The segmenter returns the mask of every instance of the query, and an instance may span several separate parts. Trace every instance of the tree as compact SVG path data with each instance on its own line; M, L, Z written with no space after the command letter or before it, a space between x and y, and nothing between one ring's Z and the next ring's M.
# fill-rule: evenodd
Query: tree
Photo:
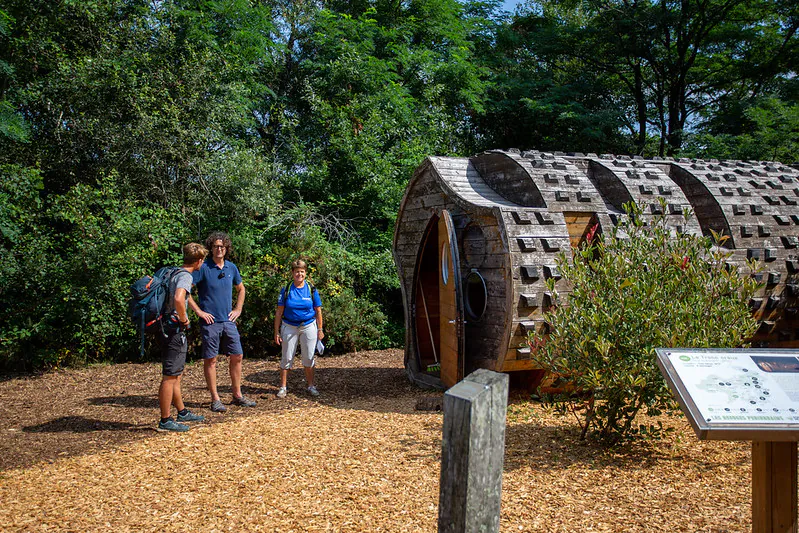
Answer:
M766 160L799 163L799 103L784 100L776 96L766 96L758 99L756 103L745 107L738 119L744 126L739 134L734 134L716 131L711 127L702 128L697 134L690 136L684 154L695 157L749 160Z
M29 134L29 130L26 124L20 115L16 112L15 105L6 98L4 84L0 84L0 136L9 139L16 141L27 141ZM13 21L9 15L4 11L0 9L0 42L5 42L8 38ZM1 79L9 80L13 79L14 69L7 61L0 59L0 71Z
M178 1L154 2L103 0L88 2L7 2L9 11L16 19L3 59L14 69L14 78L6 80L6 94L19 104L33 132L30 143L3 143L3 159L42 167L46 192L64 192L77 183L92 183L114 171L122 178L123 192L165 203L186 204L188 191L198 182L206 185L222 167L217 161L247 147L248 133L254 128L249 104L260 87L252 75L269 58L262 53L271 46L267 36L271 23L264 10L245 1L225 2Z
M561 254L559 263L564 279L572 286L566 302L558 297L551 279L549 289L555 293L556 305L545 317L552 330L546 340L531 334L530 340L539 362L574 388L565 400L582 427L582 439L591 431L598 439L611 444L637 433L656 429L632 426L639 411L655 416L673 400L658 369L654 349L660 347L740 347L755 331L757 325L748 308L748 301L758 287L753 277L725 263L731 253L722 247L724 238L714 242L709 238L685 234L675 235L666 225L665 215L656 216L647 226L642 221L640 208L630 204L628 219L608 235L578 250L573 261Z
M556 58L562 64L574 63L599 77L609 77L621 90L617 92L619 109L625 113L627 126L635 134L636 151L641 154L648 153L648 138L652 129L658 133L657 155L675 155L682 147L686 130L692 119L728 95L738 99L755 95L771 85L776 78L793 76L790 61L796 47L795 35L799 18L792 4L759 0L723 0L674 2L666 0L588 0L568 2L542 2L540 12L532 11L520 18L518 22L542 20L551 44L532 51L543 59Z
M288 65L297 70L289 93L277 98L290 104L275 117L274 110L263 110L260 115L269 119L267 131L281 131L283 147L278 153L284 182L291 201L313 202L344 219L353 220L368 240L379 239L382 247L389 241L395 215L408 178L426 155L460 153L468 146L470 113L481 109L484 87L481 69L473 63L468 25L460 18L462 7L456 0L420 0L411 2L377 2L361 11L362 4L334 4L311 15L291 40L297 51Z
M125 299L130 282L161 265L177 262L182 243L203 238L211 228L225 227L244 242L269 224L281 196L267 160L254 148L251 102L261 87L253 73L268 67L271 23L261 6L243 2L101 0L84 2L21 2L10 0L3 5L12 24L2 26L8 43L0 53L0 101L14 103L14 111L30 125L30 136L0 135L0 161L3 174L0 211L5 217L0 245L6 270L0 288L8 312L0 319L0 366L30 369L90 361L123 359L134 353L134 326L125 319Z
M317 1L98 0L54 2L7 0L0 21L0 169L0 205L4 272L0 292L9 309L0 320L0 366L29 369L132 357L137 352L133 325L125 319L124 303L129 283L159 266L178 261L181 243L203 239L212 228L229 231L251 296L242 329L247 352L268 353L273 302L289 261L300 255L314 259L318 285L331 309L340 311L328 333L340 349L388 346L399 338L401 318L385 318L400 296L386 242L394 216L389 204L397 201L412 168L430 150L426 140L407 152L392 143L417 144L415 132L393 132L391 123L434 130L412 115L431 102L405 104L397 83L378 95L360 92L351 105L370 119L370 133L354 143L343 102L333 98L342 81L336 64L319 78L313 62L337 61L335 42L319 55L314 49L327 30ZM450 125L452 106L427 115ZM361 223L361 239L356 239L353 220L364 212L372 218ZM29 127L27 138L12 126ZM432 67L446 55L431 55ZM325 98L312 100L309 88ZM372 194L379 199L371 216ZM367 56L356 67L375 61ZM328 91L327 80L339 84ZM352 165L360 174L345 172Z
M619 104L621 91L615 81L592 70L570 54L574 44L566 44L561 21L546 13L529 12L515 18L509 23L498 23L493 32L494 39L486 40L478 50L479 58L489 69L491 73L486 109L476 120L483 148L512 147L523 149L562 150L593 152L630 153L631 145L626 137L625 114ZM603 56L601 51L595 50L597 57Z

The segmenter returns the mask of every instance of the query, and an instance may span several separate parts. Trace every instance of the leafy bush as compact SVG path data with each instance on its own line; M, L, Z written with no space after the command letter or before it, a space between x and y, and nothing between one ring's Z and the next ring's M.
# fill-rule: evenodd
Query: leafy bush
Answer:
M573 261L563 255L558 258L563 277L572 287L567 302L558 297L551 279L549 288L555 296L556 305L545 317L551 328L547 339L530 335L529 341L542 365L571 385L564 406L577 415L584 439L589 431L600 440L610 444L636 434L658 431L658 427L633 427L634 419L639 412L657 416L671 402L671 396L656 364L655 347L738 347L755 332L756 326L747 305L758 285L751 276L742 276L737 268L726 264L730 252L716 244L723 244L725 237L715 239L684 234L674 235L666 225L666 216L656 217L645 226L638 207L630 205L628 219L610 233L577 251Z
M121 360L134 355L138 345L134 326L127 318L126 300L129 294L128 287L132 281L162 265L179 263L181 246L187 237L179 210L171 211L157 205L123 199L118 192L114 176L109 176L96 186L78 185L61 195L52 195L45 203L40 199L41 179L37 171L4 166L1 190L4 219L2 247L5 274L0 282L0 292L5 308L0 323L0 367L30 370L99 361Z
M398 283L389 252L362 250L354 239L346 247L339 235L324 234L332 222L308 204L277 210L273 193L257 194L267 178L259 172L240 172L236 186L217 188L225 204L219 204L214 197L195 203L195 212L126 197L119 192L117 175L111 174L95 185L80 184L42 199L42 177L38 171L9 165L0 168L0 265L5 273L0 279L0 295L6 309L0 319L0 368L34 370L97 362L128 360L138 358L139 338L134 325L127 317L128 286L136 279L164 265L181 263L181 245L193 240L203 240L207 232L218 227L230 232L236 253L232 258L240 266L248 294L240 327L247 356L273 355L279 351L272 341L275 306L279 290L290 281L289 262L301 256L310 263L310 276L322 295L330 353L398 345L401 341L401 309ZM148 342L148 358L157 359L157 346ZM383 309L399 308L399 317L388 318ZM225 219L220 213L233 209L234 203L240 210Z
M345 243L322 234L331 231L330 224L335 225L335 221L321 216L313 206L305 204L288 209L252 242L246 256L238 255L248 293L242 329L245 334L245 349L251 353L268 354L279 350L272 342L274 314L279 291L291 281L290 262L301 257L309 263L309 278L322 297L325 322L326 344L331 353L396 346L402 342L401 328L393 327L395 323L401 324L401 302L398 282L389 252L372 252L360 249L355 242ZM391 310L399 306L399 318L386 316L385 309ZM335 231L339 237L347 233L343 227ZM236 246L236 235L232 235Z

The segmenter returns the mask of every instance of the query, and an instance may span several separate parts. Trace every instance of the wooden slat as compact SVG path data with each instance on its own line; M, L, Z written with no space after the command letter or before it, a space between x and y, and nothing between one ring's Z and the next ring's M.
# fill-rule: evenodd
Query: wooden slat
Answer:
M502 366L501 372L508 372L528 370L537 370L542 368L531 359L523 360L512 360L506 359Z
M482 368L490 370L494 370L496 365L496 359L478 359L471 362L475 368Z
M752 533L797 533L797 442L762 442L754 441L752 445Z
M445 211L439 221L438 232L438 274L440 325L440 346L441 378L446 387L451 387L463 377L460 373L462 354L459 354L457 332L457 289L455 272L454 268L458 267L451 252L450 232L452 231L448 223L448 215ZM441 254L446 254L446 261L448 284L443 284L442 271L443 263Z

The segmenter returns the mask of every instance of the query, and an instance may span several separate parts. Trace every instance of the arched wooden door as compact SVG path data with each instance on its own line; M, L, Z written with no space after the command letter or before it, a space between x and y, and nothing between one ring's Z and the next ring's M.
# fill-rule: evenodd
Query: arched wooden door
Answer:
M439 320L440 344L441 379L446 387L450 387L464 378L464 353L463 300L460 273L458 248L453 224L449 211L443 210L438 225L439 277L439 292L440 314Z

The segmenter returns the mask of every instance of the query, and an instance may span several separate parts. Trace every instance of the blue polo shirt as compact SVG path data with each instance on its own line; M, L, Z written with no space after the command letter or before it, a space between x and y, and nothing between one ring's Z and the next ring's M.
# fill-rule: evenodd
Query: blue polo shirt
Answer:
M229 322L228 316L232 309L232 288L243 282L239 271L235 264L225 259L222 269L218 267L211 259L207 259L198 271L192 272L193 282L197 286L199 297L199 307L205 312L210 313L214 316L215 322Z
M315 308L323 306L322 305L318 290L314 290L312 295L308 283L304 283L303 287L297 288L292 282L289 287L289 294L285 295L285 286L281 291L278 300L278 306L284 306L283 317L283 321L292 326L304 326L314 321L316 315Z

